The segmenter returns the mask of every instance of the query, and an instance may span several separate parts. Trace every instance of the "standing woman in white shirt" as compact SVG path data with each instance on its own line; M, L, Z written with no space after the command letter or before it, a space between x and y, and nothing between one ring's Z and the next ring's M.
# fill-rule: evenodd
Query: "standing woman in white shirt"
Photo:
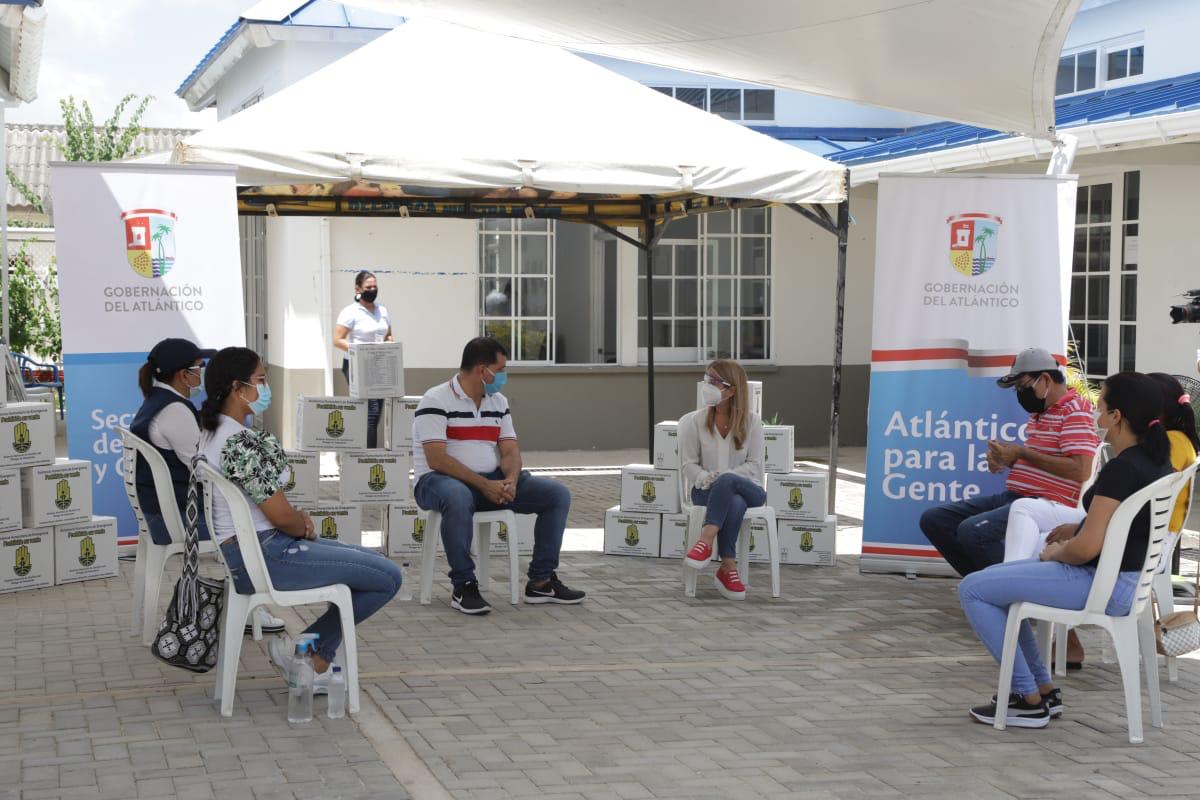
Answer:
M720 359L711 363L706 370L702 390L705 408L689 413L678 422L678 433L683 473L691 487L692 503L705 507L705 522L698 540L684 557L688 566L699 570L705 568L711 559L715 539L721 563L714 580L717 589L726 599L743 600L747 589L737 573L736 548L739 531L747 509L763 505L767 497L762 485L764 473L764 444L761 418L749 410L750 398L746 374L741 365L734 360Z
M376 276L371 272L364 270L357 273L355 280L355 301L342 309L338 316L334 333L334 346L343 351L348 351L351 343L372 343L393 341L391 321L386 307L377 303L378 287ZM375 448L377 444L377 426L383 402L379 400L368 400L368 448ZM349 380L349 361L344 357L342 367L344 377Z

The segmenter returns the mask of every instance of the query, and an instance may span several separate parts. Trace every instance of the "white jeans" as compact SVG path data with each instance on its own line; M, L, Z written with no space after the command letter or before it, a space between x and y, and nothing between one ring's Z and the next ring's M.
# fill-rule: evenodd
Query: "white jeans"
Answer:
M1039 498L1021 498L1011 504L1006 528L1004 562L1038 558L1048 535L1057 526L1070 523L1077 524L1085 518L1086 512L1082 509Z

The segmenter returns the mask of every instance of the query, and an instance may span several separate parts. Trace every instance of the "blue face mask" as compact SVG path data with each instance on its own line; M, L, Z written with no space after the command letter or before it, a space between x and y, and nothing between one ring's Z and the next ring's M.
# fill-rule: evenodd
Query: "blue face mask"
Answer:
M491 369L484 368L493 375L493 382L484 384L485 393L490 396L500 392L507 382L507 373L503 371L494 373Z
M252 384L245 384L256 389L258 393L257 399L249 403L250 410L256 416L260 416L266 412L270 405L271 401L271 389L269 384L262 384L258 385Z

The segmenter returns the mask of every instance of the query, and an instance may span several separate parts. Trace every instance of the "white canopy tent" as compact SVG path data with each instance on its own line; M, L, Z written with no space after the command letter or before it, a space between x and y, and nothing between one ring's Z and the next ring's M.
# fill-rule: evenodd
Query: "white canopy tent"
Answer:
M411 21L254 106L180 142L172 158L179 164L233 164L237 169L241 214L333 216L543 218L594 224L639 247L652 262L655 244L671 218L776 203L787 205L839 237L838 308L844 296L848 174L842 166L681 103L557 47L482 33L435 21ZM838 313L830 453L835 459L841 358L841 317ZM650 437L655 423L653 341L648 343ZM647 281L648 330L653 330L653 281ZM837 224L822 204L838 204ZM521 92L500 91L501 85L520 86ZM636 227L636 237L618 229Z
M511 0L343 0L349 4L424 18L435 18L494 33L553 44L575 50L892 108L1040 138L1053 137L1055 75L1061 48L1081 0L757 0L745 5L721 0Z

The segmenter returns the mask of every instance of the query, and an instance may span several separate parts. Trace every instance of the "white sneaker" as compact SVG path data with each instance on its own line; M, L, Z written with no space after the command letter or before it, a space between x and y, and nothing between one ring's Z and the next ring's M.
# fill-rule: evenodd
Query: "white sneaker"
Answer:
M265 606L258 606L252 611L253 619L259 621L262 633L269 633L273 634L284 633L286 629L284 621L271 615ZM247 623L244 629L245 635L252 635L253 629L251 623Z
M268 644L268 650L272 661L287 682L290 678L289 672L291 661L294 655L295 647L289 636L274 637ZM332 676L334 665L331 661L325 672L318 674L314 677L313 695L328 695L328 686Z

